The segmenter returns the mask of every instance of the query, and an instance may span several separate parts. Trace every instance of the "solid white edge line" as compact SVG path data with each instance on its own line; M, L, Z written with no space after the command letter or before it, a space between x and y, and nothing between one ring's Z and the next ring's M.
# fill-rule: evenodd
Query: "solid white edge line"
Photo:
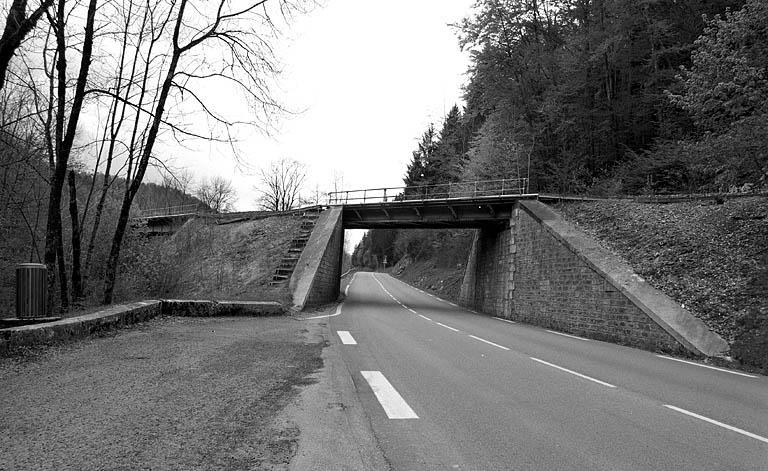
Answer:
M454 328L450 326L443 324L439 322L435 321L436 324L453 331L457 332L460 330L455 328Z
M328 318L337 316L341 314L343 303L339 304L334 314L326 315L315 316L311 317L301 318L301 320L308 320L313 319Z
M414 314L419 314L416 311L408 307L406 307L407 310Z
M510 350L510 349L504 346L495 343L476 336L470 334L469 337L488 344L499 348L505 350Z
M768 444L768 438L764 437L727 424L718 421L674 406L665 404L664 407L704 421L738 433L763 442Z
M732 374L752 378L757 378L757 376L735 371L717 367L711 366L689 361L684 360L662 355L655 355L660 358L671 360L692 365L710 369Z
M555 334L584 341L590 341L590 339L588 339L569 334L555 331L551 330L545 329L547 332Z
M616 388L616 386L609 383L604 382L583 374L568 369L545 361L534 357L530 357L532 360L563 371L590 381L612 388Z
M348 292L351 286L355 280L357 273L357 272L353 274L345 289L345 293L344 291L345 296L348 296Z
M344 345L357 345L357 343L349 331L337 331L337 334Z
M418 417L409 405L380 371L361 371L361 374L368 383L389 419L418 419Z
M512 324L516 324L516 321L513 321L511 320L498 317L494 317L494 319Z
M431 321L432 321L432 319L426 316L419 314L418 315L418 316L426 320Z

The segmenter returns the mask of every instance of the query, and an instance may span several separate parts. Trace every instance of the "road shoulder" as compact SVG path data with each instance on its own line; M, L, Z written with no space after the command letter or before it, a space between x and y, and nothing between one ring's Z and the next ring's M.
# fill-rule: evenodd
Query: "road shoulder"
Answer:
M353 383L351 375L338 350L338 345L331 342L327 318L300 321L305 322L310 343L323 342L328 346L322 352L323 368L312 376L315 383L303 388L298 399L286 408L281 415L281 419L297 424L301 432L297 453L291 463L291 470L320 469L353 470L386 470L391 469L378 445ZM335 305L328 308L330 313L335 312Z

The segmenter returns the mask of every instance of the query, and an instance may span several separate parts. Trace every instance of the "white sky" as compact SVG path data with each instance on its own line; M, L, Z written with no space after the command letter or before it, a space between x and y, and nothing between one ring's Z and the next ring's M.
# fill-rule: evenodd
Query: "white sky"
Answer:
M283 155L304 162L309 170L308 190L328 191L335 173L342 173L346 189L402 185L402 177L418 139L431 121L437 125L455 102L461 104L462 87L469 62L468 55L460 51L455 30L447 25L458 22L469 13L474 0L391 0L387 1L325 0L325 4L294 20L277 46L283 72L279 78L278 96L283 105L300 113L282 118L272 137L255 132L237 145L252 169L243 170L219 148L206 146L193 150L173 149L175 166L186 166L199 178L206 175L218 175L231 179L238 190L237 210L255 209L256 194L254 189L256 169ZM243 108L237 97L224 93L216 99L232 101L232 109Z

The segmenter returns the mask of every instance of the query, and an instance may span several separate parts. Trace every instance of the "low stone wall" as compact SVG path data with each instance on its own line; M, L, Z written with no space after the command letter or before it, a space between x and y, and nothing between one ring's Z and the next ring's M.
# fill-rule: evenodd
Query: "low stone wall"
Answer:
M244 316L267 316L284 314L284 308L277 302L222 301L196 300L152 300L122 305L116 305L94 313L51 322L0 329L0 355L25 347L58 343L86 337L93 334L149 320L160 315L187 317Z
M467 266L476 273L465 275L460 302L465 306L495 315L593 338L662 352L711 356L723 354L728 348L727 343L672 299L650 286L622 260L601 247L586 234L564 221L545 205L537 201L520 201L507 228L499 230L483 229L477 233Z
M201 300L164 300L162 303L162 314L171 316L190 317L247 316L269 316L282 315L284 312L282 305L276 302L223 301Z
M37 324L0 329L0 353L2 353L24 347L57 343L85 337L99 332L149 320L161 314L162 302L157 300L153 300L123 305L113 306L91 314L63 319L49 323Z

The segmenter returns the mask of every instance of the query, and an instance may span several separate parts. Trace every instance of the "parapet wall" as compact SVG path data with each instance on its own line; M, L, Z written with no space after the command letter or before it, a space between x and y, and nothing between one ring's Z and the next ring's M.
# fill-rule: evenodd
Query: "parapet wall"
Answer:
M589 337L662 352L699 355L719 355L727 350L726 342L708 329L704 324L667 296L651 287L622 260L601 247L587 235L564 221L545 205L537 201L520 201L516 207L508 227L500 230L481 229L477 233L467 266L470 271L474 265L475 273L466 275L460 301L466 306L499 316Z
M27 347L65 342L82 338L95 334L150 320L160 315L192 317L233 316L269 316L282 315L284 311L282 306L275 302L224 301L198 300L149 300L127 304L110 306L100 311L85 315L62 319L57 321L0 329L0 355Z

